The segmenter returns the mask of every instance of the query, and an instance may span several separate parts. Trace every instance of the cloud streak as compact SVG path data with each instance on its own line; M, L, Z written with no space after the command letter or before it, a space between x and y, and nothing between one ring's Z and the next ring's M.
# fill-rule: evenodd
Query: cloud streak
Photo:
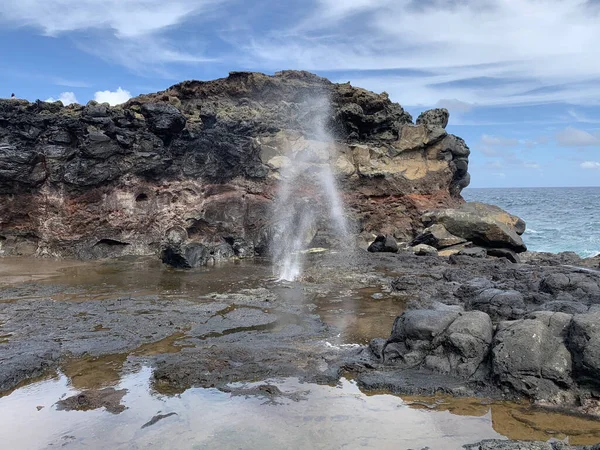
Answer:
M0 24L15 27L29 27L39 30L42 34L53 37L66 34L77 36L74 40L79 48L111 62L115 62L132 70L140 70L140 64L145 63L145 71L167 64L196 64L211 60L199 52L181 49L183 47L192 48L190 40L182 42L167 36L168 32L173 30L192 20L199 22L210 19L220 6L226 4L229 0L174 0L166 2L162 0L23 0L16 2L0 2Z
M444 105L454 113L467 113L474 109L490 106L538 105L558 102L581 105L600 105L600 56L597 44L600 40L600 3L586 0L495 0L469 1L447 0L314 0L310 2L291 1L283 8L258 0L254 11L239 7L239 0L75 0L22 0L0 3L0 26L31 27L48 36L71 34L79 47L99 57L137 72L153 71L169 77L179 64L196 65L218 61L224 66L269 71L292 68L339 74L340 81L348 81L347 72L353 71L352 83L377 91L385 91L405 105L424 107Z
M600 134L596 133L592 134L586 131L572 127L568 127L554 135L559 146L568 147L579 147L600 146Z
M453 99L470 104L507 106L523 104L541 104L554 102L595 103L600 102L600 92L597 42L600 38L598 8L583 0L501 0L480 2L385 0L374 2L355 0L343 3L336 0L319 0L318 9L302 20L293 39L283 32L273 32L251 42L246 48L259 63L274 67L288 66L317 70L415 70L425 72L418 75L388 75L364 76L354 82L378 90L384 89L407 105L433 105L442 98Z

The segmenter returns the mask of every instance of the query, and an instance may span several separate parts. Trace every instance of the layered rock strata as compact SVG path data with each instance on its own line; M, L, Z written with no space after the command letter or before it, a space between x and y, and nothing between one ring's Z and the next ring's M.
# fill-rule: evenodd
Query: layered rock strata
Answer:
M273 221L270 213L281 171L310 151L318 164L333 165L348 216L357 234L385 233L409 240L420 227L418 219L426 210L456 206L462 202L460 192L468 183L468 149L463 140L446 132L448 112L442 109L425 112L414 123L410 115L384 93L379 95L347 84L337 84L305 72L286 71L271 76L255 73L233 73L227 78L207 82L186 81L156 94L140 96L116 107L90 102L85 106L15 100L0 100L0 253L7 255L29 254L87 258L160 253L170 235L204 247L192 251L203 263L215 258L215 253L236 254L242 249L246 255L265 250L266 234ZM307 182L304 191L306 198L319 198L313 185Z

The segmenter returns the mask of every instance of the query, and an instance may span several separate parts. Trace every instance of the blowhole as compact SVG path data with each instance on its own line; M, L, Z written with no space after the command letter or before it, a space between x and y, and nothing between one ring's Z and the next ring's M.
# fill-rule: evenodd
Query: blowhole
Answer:
M135 201L138 202L144 202L149 200L148 195L144 193L141 193L137 195Z

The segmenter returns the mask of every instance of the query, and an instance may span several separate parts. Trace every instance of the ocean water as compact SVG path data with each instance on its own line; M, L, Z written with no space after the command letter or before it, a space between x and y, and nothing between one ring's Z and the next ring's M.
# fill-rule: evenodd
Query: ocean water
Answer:
M591 257L600 253L600 187L573 187L571 188L467 188L462 193L465 200L494 204L523 219L528 224L523 238L529 250L557 253L564 251L573 251L584 257Z

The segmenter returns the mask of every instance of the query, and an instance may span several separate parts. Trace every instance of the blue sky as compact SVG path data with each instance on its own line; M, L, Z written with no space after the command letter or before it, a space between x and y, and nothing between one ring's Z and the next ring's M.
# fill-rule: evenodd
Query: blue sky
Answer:
M464 138L472 150L470 170L474 187L533 186L599 186L600 178L600 0L348 0L21 0L0 2L0 97L8 97L13 92L20 98L86 103L90 98L116 104L138 94L158 91L184 79L211 79L225 76L231 70L254 70L269 73L284 69L302 69L378 92L386 91L416 117L422 110L444 105L452 112L448 130Z

